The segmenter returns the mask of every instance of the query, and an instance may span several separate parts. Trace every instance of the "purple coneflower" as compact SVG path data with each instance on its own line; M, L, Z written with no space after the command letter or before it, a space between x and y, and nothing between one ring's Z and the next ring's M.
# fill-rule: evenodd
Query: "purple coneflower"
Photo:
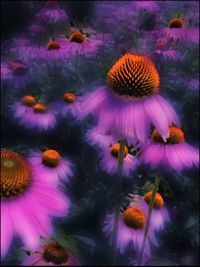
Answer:
M140 250L142 245L144 233L144 229L146 224L146 216L142 206L141 207L139 202L137 205L130 207L127 208L123 211L121 211L119 218L117 246L121 253L125 253L124 252L128 247L131 243L133 245L136 252L137 254ZM110 214L109 216L108 214L104 224L103 233L104 231L105 235L109 237L111 242L112 233L113 229L114 221L114 214ZM157 244L157 240L156 240L154 231L150 229L148 241L149 241L150 239L153 243ZM147 242L147 244L145 250L145 255L149 255L150 253L150 247L149 242Z
M77 118L80 114L81 110L80 107L81 101L81 97L76 95L75 93L68 92L64 94L63 99L63 100L58 102L54 105L55 111L59 112L65 117L70 114L74 117Z
M31 162L34 175L39 176L45 177L48 181L54 185L58 183L59 180L67 181L68 183L69 177L73 175L72 170L72 163L68 160L62 157L61 156L56 150L49 149L43 152L33 152L29 158L30 163Z
M80 266L80 263L74 256L70 251L57 241L52 240L45 244L42 244L37 251L28 251L31 255L29 256L23 261L22 266Z
M40 21L46 24L50 24L63 22L67 21L68 17L68 16L65 11L65 10L60 8L58 2L56 1L47 1L45 7L36 14L36 18Z
M120 146L120 145L121 144L117 143L108 148L104 148L101 154L102 154L102 158L100 161L100 165L103 170L110 174L113 174L118 172L118 157ZM127 146L125 146L124 151L123 169L122 172L123 175L129 177L131 172L136 168L138 164L138 160L132 155L130 154Z
M149 133L151 123L156 127L164 138L167 138L169 134L168 126L173 123L179 125L179 120L174 110L166 100L157 94L159 89L159 75L152 61L146 56L128 53L127 53L118 60L109 71L107 76L108 86L103 86L98 88L93 92L88 94L84 99L81 108L82 112L80 117L81 119L88 115L91 112L95 112L98 116L98 127L102 133L111 133L117 140L126 139L129 143L133 143L136 138L141 142L145 142L147 140Z
M169 215L167 210L164 206L164 201L162 196L158 193L156 193L154 201L154 206L152 211L151 222L151 227L153 231L159 231L163 229L165 224L165 223L170 222ZM130 195L132 198L134 202L131 202L129 206L135 206L135 201L140 204L146 216L148 215L149 205L152 194L152 192L148 192L142 197L137 195L131 194Z
M14 236L15 235L19 236L24 244L28 249L34 249L39 246L39 237L42 236L49 237L52 233L52 225L49 216L57 216L59 217L66 216L68 213L70 202L68 198L62 193L46 182L45 177L33 175L31 164L23 157L15 152L7 151L2 151L1 154L1 230L1 256L4 257L8 251Z
M14 113L14 117L18 119L19 119L19 124L28 129L36 128L40 130L40 131L47 130L54 128L57 124L55 116L52 111L51 112L45 104L37 103L36 102L35 98L31 96L26 96L22 98L21 102L15 102L11 107L11 109Z
M145 164L150 164L153 169L160 167L162 167L167 170L171 169L173 170L180 171L186 168L190 168L193 166L198 166L199 162L199 154L198 150L186 143L184 139L184 135L183 131L179 128L174 126L170 126L169 129L170 134L168 138L164 141L157 129L154 129L152 133L151 138L147 143L141 150L141 156L140 161Z

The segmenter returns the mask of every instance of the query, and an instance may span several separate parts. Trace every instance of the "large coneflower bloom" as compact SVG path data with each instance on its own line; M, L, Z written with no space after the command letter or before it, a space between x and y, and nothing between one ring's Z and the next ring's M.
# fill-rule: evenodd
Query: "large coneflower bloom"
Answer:
M199 151L191 146L185 142L184 135L183 131L179 128L175 126L170 126L169 129L170 136L164 141L158 130L154 129L151 135L151 140L148 141L147 144L142 147L140 157L141 162L145 164L150 164L152 168L162 167L167 170L171 169L175 170L180 171L186 168L190 168L193 166L198 166L199 162Z
M168 127L171 123L179 124L178 118L174 110L168 102L162 97L158 95L160 82L158 73L152 61L146 56L135 54L127 53L118 60L109 71L107 78L108 86L102 86L98 88L93 92L85 96L81 109L82 110L80 118L87 116L91 112L98 114L98 129L105 133L109 132L119 140L122 139L127 139L129 143L133 143L133 139L137 139L141 142L145 142L147 140L149 133L151 123L159 130L164 138L167 138L169 134Z
M60 113L61 113L63 117L65 117L70 114L77 119L81 112L81 107L80 109L81 103L81 97L76 95L75 93L70 92L66 92L63 96L63 97L62 101L60 101L56 102L54 106L55 112Z
M107 173L112 174L117 173L118 169L118 160L120 145L118 142L110 147L106 149L106 148L103 149L101 155L100 165L102 169L106 171ZM131 172L136 168L138 164L138 160L131 154L130 154L127 146L125 146L124 151L123 169L122 172L123 175L129 177Z
M58 1L47 1L44 8L39 11L36 15L36 18L41 22L45 24L50 24L63 22L67 22L68 18L68 16L65 11L65 10L59 7Z
M120 251L123 254L130 244L133 245L134 248L137 254L138 254L141 248L143 240L144 235L144 231L146 223L146 216L145 212L139 202L137 205L129 207L128 206L125 210L121 211L119 218L119 226L117 243L117 247ZM104 223L103 233L110 238L110 242L111 244L114 222L114 214L109 214L111 215L107 215L107 217ZM150 229L147 242L145 249L145 255L150 255L150 248L149 241L150 239L153 244L157 245L157 242L154 231Z
M39 152L32 152L29 158L29 162L30 161L32 165L32 169L35 175L39 177L41 176L46 178L50 183L54 185L58 184L59 180L67 181L68 183L69 177L73 175L72 170L72 163L68 160L62 157L61 156L58 151L51 149L47 149L47 150L43 152L37 151Z
M74 256L70 251L57 241L53 240L41 245L37 250L38 251L28 252L32 255L29 256L23 261L22 266L80 266L80 263Z
M167 210L164 205L164 201L162 196L158 193L156 193L154 201L154 206L152 212L151 220L151 224L152 230L159 231L164 229L165 223L170 222L169 214ZM148 215L149 207L150 200L152 195L152 192L148 192L142 197L138 195L130 194L129 194L133 200L134 201L129 204L130 208L131 206L135 206L136 203L139 203L144 211L146 216Z
M40 103L36 103L36 101L34 97L30 96L26 96L21 99L21 102L16 102L10 107L13 112L14 117L18 119L18 123L24 127L28 129L36 128L37 129L41 131L55 128L56 124L57 124L55 116L53 112L49 110L47 105Z
M39 244L39 237L42 236L49 237L52 233L52 226L50 216L65 216L68 214L69 206L69 199L62 193L46 182L45 177L33 175L31 164L23 156L11 151L1 151L1 184L0 182L1 189L1 257L5 256L11 244L12 240L15 235L19 236L26 247L30 249L35 249Z

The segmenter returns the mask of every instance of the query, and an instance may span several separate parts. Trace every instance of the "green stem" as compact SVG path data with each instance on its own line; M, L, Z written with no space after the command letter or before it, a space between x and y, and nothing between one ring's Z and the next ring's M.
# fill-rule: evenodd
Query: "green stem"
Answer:
M147 218L146 224L144 232L144 236L142 245L139 256L138 261L138 266L141 266L142 261L145 247L148 236L149 229L150 225L151 216L154 204L154 200L159 186L160 180L161 179L160 174L157 174L154 184L152 193L149 205L149 208Z
M123 166L124 154L124 150L126 143L126 141L125 140L121 140L120 143L120 147L118 157L118 165L117 180L115 184L115 210L114 223L112 239L112 245L113 253L112 262L112 266L116 266L116 262L117 250L118 229L119 224L120 208L120 197L121 181Z

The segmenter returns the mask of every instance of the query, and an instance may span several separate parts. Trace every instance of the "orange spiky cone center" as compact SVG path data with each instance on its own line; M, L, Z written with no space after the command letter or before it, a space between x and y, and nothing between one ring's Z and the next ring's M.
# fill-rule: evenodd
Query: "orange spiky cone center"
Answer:
M157 130L158 129L154 129L151 136L154 142L158 143L167 144L179 144L183 142L184 142L184 134L182 130L179 127L171 126L169 128L169 137L164 141L160 134Z
M42 158L42 163L47 166L50 167L54 167L58 166L59 162L60 164L61 157L59 153L55 150L49 150L51 149L47 150L44 153L43 151Z
M79 31L72 33L71 38L70 36L70 41L73 42L79 43L83 43L85 38L84 39L84 35Z
M169 27L172 28L183 28L184 26L184 19L183 19L179 17L171 19L170 24L169 22Z
M1 151L1 178L0 182L1 192L1 198L6 199L4 198L9 198L17 196L22 193L26 189L30 182L30 171L29 166L26 160L20 155L14 152L8 151Z
M158 73L151 59L146 56L128 53L123 56L114 64L110 70L107 75L107 81L110 88L119 95L132 97L135 98L139 98L150 95L154 93L158 92L160 82Z
M60 265L66 263L68 259L68 256L67 249L62 246L61 244L56 241L54 241L44 246L43 257L47 262L50 262L56 265Z
M74 103L76 100L76 96L72 93L65 93L64 96L64 101L68 103Z
M40 103L34 105L34 112L37 113L44 114L48 112L48 107L44 104L38 104Z
M137 208L133 207L129 207L124 211L122 217L123 215L123 220L126 226L128 226L128 227L136 230L143 229L145 224L145 216L144 212Z
M36 104L36 100L35 97L28 95L26 96L24 96L21 101L23 105L30 106L32 106Z
M158 193L156 193L154 201L154 208L157 208L158 209L162 207L164 203L162 196ZM152 194L152 190L151 192L147 192L144 196L145 197L143 197L145 201L146 201L149 205Z
M59 42L58 42L54 40L53 40L49 42L48 43L48 50L53 50L61 48L60 47L60 46Z
M112 145L112 147L110 149L111 155L114 157L118 158L120 148L120 144L119 143ZM125 158L128 154L128 149L126 145L124 148L124 156Z

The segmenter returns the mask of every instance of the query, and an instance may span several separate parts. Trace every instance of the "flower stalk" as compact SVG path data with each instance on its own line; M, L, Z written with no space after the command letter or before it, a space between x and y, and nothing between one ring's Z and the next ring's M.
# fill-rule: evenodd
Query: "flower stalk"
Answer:
M147 214L147 219L144 232L144 236L143 241L139 255L138 260L138 266L141 266L143 257L144 251L146 244L146 242L148 238L149 227L150 227L151 216L154 204L154 200L159 186L160 180L161 178L159 173L158 173L155 180L151 197L149 205L148 216Z

